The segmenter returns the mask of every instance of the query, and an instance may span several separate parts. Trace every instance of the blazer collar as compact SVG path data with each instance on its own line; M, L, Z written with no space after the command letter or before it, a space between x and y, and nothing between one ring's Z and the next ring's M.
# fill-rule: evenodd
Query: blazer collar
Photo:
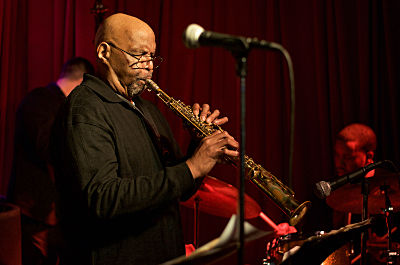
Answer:
M114 91L112 87L108 84L99 78L95 76L88 74L84 74L84 78L82 84L80 84L86 86L92 90L101 97L106 100L110 102L115 102L115 103L127 101L123 97L119 97L116 91Z

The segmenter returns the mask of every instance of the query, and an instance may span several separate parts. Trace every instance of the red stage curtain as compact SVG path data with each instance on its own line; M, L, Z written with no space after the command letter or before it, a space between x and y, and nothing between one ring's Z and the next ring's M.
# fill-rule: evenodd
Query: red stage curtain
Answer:
M155 78L162 89L172 96L188 104L206 102L231 119L225 127L234 136L239 137L239 83L235 73L235 61L229 52L219 47L188 50L180 39L187 24L196 23L208 30L253 37L281 43L289 52L293 59L296 89L296 118L293 175L293 188L299 201L312 200L314 207L306 222L306 227L316 230L327 229L330 221L329 211L324 202L317 200L311 192L315 182L334 176L332 149L335 134L345 125L352 122L366 123L376 130L378 138L377 160L388 159L400 163L399 124L400 65L399 61L400 33L400 2L396 0L331 0L281 1L277 0L221 1L205 0L199 1L173 0L103 0L104 5L110 9L107 15L117 12L124 12L141 18L152 26L157 36L158 51L165 60ZM5 195L11 166L14 116L17 105L28 91L56 79L62 63L71 56L85 56L94 63L94 19L90 11L95 1L55 0L27 1L0 0L0 75L1 79L0 98L0 193ZM283 56L275 52L255 50L249 56L247 84L247 154L286 183L288 173L290 91L287 68ZM251 183L245 189L277 223L284 220L280 211ZM188 142L188 136L178 119L152 95L148 94L167 116L178 140L184 149ZM212 175L232 184L236 185L237 171L227 166L217 166ZM201 244L216 236L221 226L200 236ZM185 223L186 236L192 232L190 225ZM190 221L190 210L183 217ZM201 220L205 225L211 217Z

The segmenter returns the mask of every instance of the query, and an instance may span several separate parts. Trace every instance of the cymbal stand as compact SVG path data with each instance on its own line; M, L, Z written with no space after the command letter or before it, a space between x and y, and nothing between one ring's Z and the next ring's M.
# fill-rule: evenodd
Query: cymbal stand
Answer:
M393 211L393 207L390 200L388 194L387 190L388 192L389 185L382 185L381 184L380 189L382 193L385 197L385 207L384 211L386 222L388 233L388 239L387 260L387 264L390 265L396 264L397 257L399 256L399 252L395 250L392 249L393 245L392 244L392 240L391 229L392 231L391 219Z
M368 202L369 188L369 184L368 179L364 178L363 176L361 183L362 187L361 188L361 192L363 196L362 207L363 205L362 212L362 221L364 221L368 219ZM367 241L367 234L364 230L361 234L361 265L365 265L367 264L366 255L367 247L366 249Z
M197 197L194 199L195 204L194 205L194 241L193 239L194 248L196 249L198 248L198 244L199 238L198 240L199 232L199 205L201 200L199 196L195 196Z

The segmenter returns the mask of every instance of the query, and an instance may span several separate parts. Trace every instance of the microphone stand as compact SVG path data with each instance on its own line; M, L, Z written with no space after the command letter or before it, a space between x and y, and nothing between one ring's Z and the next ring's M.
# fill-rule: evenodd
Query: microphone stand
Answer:
M247 42L243 40L243 50L238 52L233 51L232 53L236 60L236 73L240 79L240 143L240 174L239 187L238 206L238 210L239 216L237 225L239 233L238 252L238 265L243 264L244 254L244 206L245 184L245 163L244 159L246 142L246 122L245 124L246 116L246 87L247 65L247 58L249 50L249 46Z
M362 213L362 221L364 221L368 219L368 203L369 187L369 183L364 174L361 185L362 185L361 190L361 192L363 197L362 206L363 204ZM366 253L367 247L366 249L367 239L367 234L364 230L361 234L361 265L366 265Z
M238 210L239 216L237 226L239 227L238 258L238 265L243 265L244 249L244 206L245 184L245 160L244 162L246 139L245 123L246 115L246 93L247 59L249 53L252 48L255 48L280 51L285 57L288 63L291 91L291 101L293 105L291 112L291 129L290 140L291 144L289 158L289 188L292 183L292 159L293 155L294 127L294 78L291 59L289 53L280 44L272 42L260 41L256 39L252 39L241 37L241 44L230 49L236 60L236 73L240 80L240 108L241 112L240 119L241 123L240 136L240 174L238 204Z
M238 265L243 265L244 249L244 206L245 184L245 162L244 155L245 157L246 135L245 127L246 111L246 87L247 65L247 58L249 53L252 48L274 50L281 51L288 63L291 91L291 101L293 105L291 112L291 129L290 140L291 144L289 158L289 188L292 183L292 159L293 155L294 127L294 77L290 55L280 44L272 42L260 41L256 38L252 39L250 38L240 37L240 43L234 46L226 47L232 54L236 60L236 73L240 80L240 129L240 178L239 185L238 208L238 213L239 217L237 223L239 233L238 252Z

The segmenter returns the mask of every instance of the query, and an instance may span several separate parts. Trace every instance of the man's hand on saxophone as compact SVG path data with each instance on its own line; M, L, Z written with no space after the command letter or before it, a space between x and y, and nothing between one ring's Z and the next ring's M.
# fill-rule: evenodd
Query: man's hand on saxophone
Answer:
M200 116L200 120L207 123L212 123L218 125L222 125L228 122L228 117L218 118L219 114L220 116L220 112L218 109L214 110L211 114L210 110L210 106L207 104L203 104L201 108L197 102L193 106L193 113L197 116L201 115Z
M192 174L194 179L207 175L215 165L216 163L220 163L224 161L223 157L229 156L230 157L239 157L238 147L239 149L239 143L231 136L227 132L215 131L215 132L201 140L194 153L186 162ZM224 124L228 121L228 117L218 118L220 113L218 110L214 110L211 114L209 104L203 104L202 107L197 103L193 105L193 112L196 116L200 116L200 120L207 123L212 123L218 125Z
M234 149L238 149L239 143L231 136L225 131L224 132L216 131L211 135L206 137L201 140L199 145L192 156L186 162L194 178L202 177L208 174L215 165L217 163L223 161L223 156L237 157L240 152L233 150L228 149L230 148Z

